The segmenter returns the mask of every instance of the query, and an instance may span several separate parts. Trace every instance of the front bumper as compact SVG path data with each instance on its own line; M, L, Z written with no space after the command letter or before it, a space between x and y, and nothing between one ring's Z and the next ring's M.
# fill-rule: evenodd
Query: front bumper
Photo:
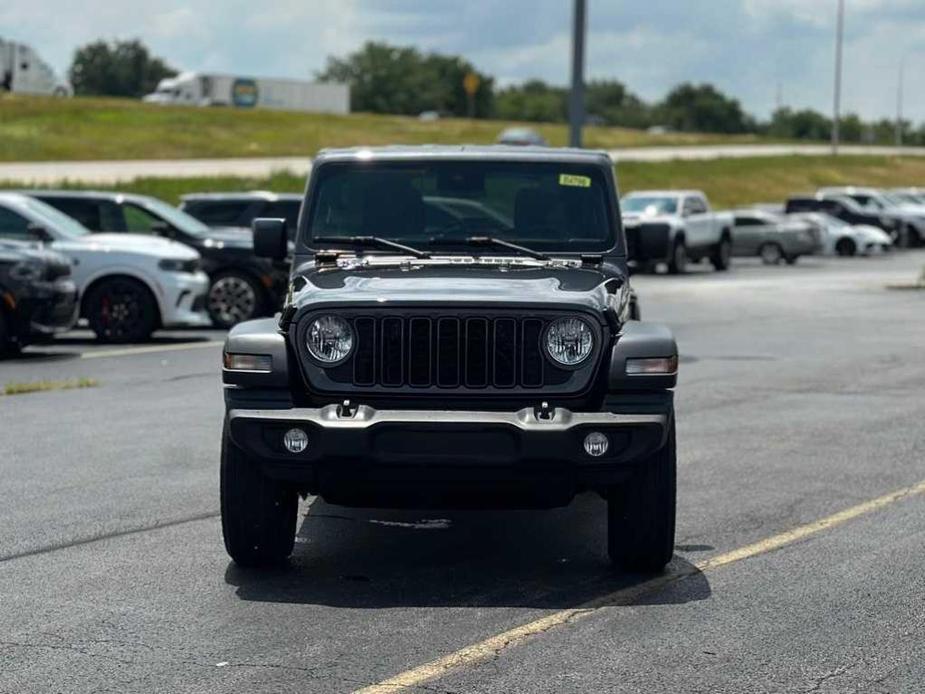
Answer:
M30 287L30 293L20 298L16 311L19 317L18 340L23 344L49 337L69 329L77 322L79 308L78 291L74 282L68 278L59 280L34 282Z
M390 491L400 499L423 490L475 491L479 494L492 491L540 491L550 505L566 504L577 491L621 481L639 464L665 444L671 414L670 409L642 414L572 412L562 408L550 409L545 417L531 407L512 412L381 410L362 405L345 414L341 406L329 405L319 408L295 408L282 410L232 409L228 412L230 438L268 475L302 484L307 490L336 503L351 505L389 505ZM283 444L284 433L297 426L308 434L308 448L300 454L288 453ZM595 458L584 451L583 440L591 431L606 434L610 445L606 454Z
M210 326L212 322L205 310L206 300L209 284L209 277L202 271L194 273L164 273L169 276L160 282L162 293L161 310L163 327L187 327Z

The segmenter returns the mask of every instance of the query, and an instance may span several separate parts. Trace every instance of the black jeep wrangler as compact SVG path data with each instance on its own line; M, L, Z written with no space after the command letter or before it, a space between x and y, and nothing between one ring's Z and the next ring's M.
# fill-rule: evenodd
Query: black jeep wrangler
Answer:
M612 162L606 154L590 151L496 147L413 147L324 151L315 160L299 222L289 295L280 317L240 323L228 335L223 357L226 411L221 463L221 505L226 551L240 565L266 565L286 560L294 545L298 496L317 495L334 504L364 507L421 508L546 508L567 505L578 492L596 491L608 500L608 550L614 563L629 570L660 571L673 552L676 463L673 394L678 368L677 346L667 327L635 321ZM257 254L280 259L287 253L286 222L280 218L253 222Z

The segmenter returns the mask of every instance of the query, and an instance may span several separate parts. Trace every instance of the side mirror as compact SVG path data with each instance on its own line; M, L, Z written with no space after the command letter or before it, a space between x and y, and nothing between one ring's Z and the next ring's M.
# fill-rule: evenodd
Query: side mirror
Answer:
M27 233L38 241L45 243L51 243L54 239L45 227L35 224L29 224L27 228Z
M156 221L150 225L150 231L154 234L163 237L172 239L176 237L175 229L168 223L164 221Z
M264 257L276 260L281 260L287 257L288 243L287 225L285 219L277 218L257 218L252 223L255 254L259 257Z

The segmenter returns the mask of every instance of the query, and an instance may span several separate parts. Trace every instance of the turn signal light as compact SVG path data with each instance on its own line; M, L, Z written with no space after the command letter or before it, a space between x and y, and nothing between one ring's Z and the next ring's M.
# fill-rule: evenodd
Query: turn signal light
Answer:
M238 371L259 372L269 373L272 369L272 359L270 355L235 354L226 352L223 357L224 361L224 368L228 370Z
M676 373L678 369L678 356L674 355L670 357L658 358L626 359L626 375L670 375Z

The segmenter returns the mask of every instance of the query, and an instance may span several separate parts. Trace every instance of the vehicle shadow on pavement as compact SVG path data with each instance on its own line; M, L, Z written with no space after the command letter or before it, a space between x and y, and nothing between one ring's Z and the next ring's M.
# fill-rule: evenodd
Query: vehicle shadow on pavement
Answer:
M224 578L242 600L362 608L443 606L565 608L645 583L651 576L624 574L613 569L606 556L605 503L597 496L583 495L566 508L546 511L395 511L346 509L315 500L303 519L289 566L271 571L244 570L230 563ZM684 580L663 582L650 592L634 590L629 600L619 599L616 604L677 604L706 599L712 594L707 578L677 554L666 571L670 574L685 574Z

